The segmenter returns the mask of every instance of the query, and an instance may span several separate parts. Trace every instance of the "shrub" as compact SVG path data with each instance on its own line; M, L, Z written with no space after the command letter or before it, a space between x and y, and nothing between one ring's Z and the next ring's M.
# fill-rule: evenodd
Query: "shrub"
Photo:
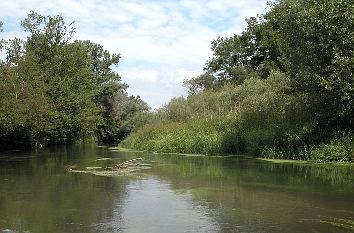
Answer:
M352 134L347 134L342 137L331 140L330 143L326 144L322 144L318 147L315 148L311 150L311 157L314 161L321 162L331 162L335 161L342 162L353 162L354 160L354 135Z

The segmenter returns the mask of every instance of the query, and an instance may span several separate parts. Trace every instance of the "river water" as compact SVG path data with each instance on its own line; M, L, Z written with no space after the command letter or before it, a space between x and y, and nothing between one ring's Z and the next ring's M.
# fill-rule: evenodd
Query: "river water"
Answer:
M283 164L233 157L211 157L149 154L145 153L122 152L92 145L78 145L69 147L58 147L35 152L8 152L0 154L0 232L54 233L79 232L130 232L135 233L202 232L277 232L281 233L310 232L354 232L354 166L309 164ZM140 165L128 172L122 172L115 175L68 172L71 167L75 171L92 166L108 166L138 157L143 158Z

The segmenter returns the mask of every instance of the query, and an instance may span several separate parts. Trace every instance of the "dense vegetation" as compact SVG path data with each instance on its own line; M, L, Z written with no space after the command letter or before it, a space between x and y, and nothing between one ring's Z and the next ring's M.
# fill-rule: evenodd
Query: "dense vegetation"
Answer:
M21 24L29 35L25 41L18 38L0 41L0 49L7 58L0 62L0 150L4 149L70 143L81 139L96 138L99 142L110 143L117 142L126 136L139 122L135 118L148 110L148 106L138 97L128 96L126 92L127 85L122 83L119 75L112 70L112 66L118 65L120 54L111 54L100 45L89 41L73 41L74 30L73 23L68 23L60 16L43 16L31 11Z
M186 98L182 97L174 99L151 117L149 123L130 135L121 145L124 147L150 151L213 154L247 153L251 155L272 158L311 159L322 162L335 161L349 162L354 161L354 31L354 6L351 0L279 0L270 5L270 9L266 14L248 19L248 26L241 34L215 40L210 44L214 55L206 62L204 74L184 81L190 93Z

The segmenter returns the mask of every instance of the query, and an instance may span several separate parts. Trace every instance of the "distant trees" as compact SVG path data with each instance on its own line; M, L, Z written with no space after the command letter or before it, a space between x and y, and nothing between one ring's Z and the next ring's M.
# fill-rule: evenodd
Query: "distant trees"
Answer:
M121 140L127 134L119 135L118 130L122 123L122 119L119 115L120 108L119 95L127 95L125 91L128 85L121 83L120 76L110 68L119 63L120 54L111 54L100 45L87 41L71 41L75 30L72 22L67 24L62 16L43 16L35 12L30 12L26 18L21 24L29 34L25 42L17 38L6 41L2 40L1 47L6 56L6 61L1 61L0 68L0 143L3 150L9 147L37 146L48 144L63 144L86 138L96 136L99 141L107 143ZM147 108L137 108L136 111L145 111ZM144 102L140 100L140 104L146 106Z
M115 135L116 139L115 141L120 141L125 138L133 131L141 127L150 121L150 117L151 113L149 112L150 108L139 96L129 96L124 92L118 94L115 98L116 107L116 113L118 125L117 134Z
M205 73L200 75L199 76L184 80L183 82L184 86L188 89L189 94L195 94L201 91L213 88L215 86L216 82L217 81L215 77L209 73Z

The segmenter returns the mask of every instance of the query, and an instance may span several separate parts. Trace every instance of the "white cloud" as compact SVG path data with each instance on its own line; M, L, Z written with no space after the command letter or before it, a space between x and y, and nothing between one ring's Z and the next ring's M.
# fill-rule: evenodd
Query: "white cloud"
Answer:
M5 30L1 35L6 38L16 36L24 37L25 34L19 31L19 24L29 11L33 10L45 15L62 14L69 21L75 20L77 31L76 37L82 39L88 39L101 44L113 53L122 53L122 58L118 70L124 81L130 85L129 92L136 95L138 94L152 106L159 106L167 102L171 98L185 93L181 83L183 79L197 75L202 72L203 65L210 55L210 41L218 36L231 36L235 33L240 33L245 26L245 18L265 12L266 0L176 0L172 1L156 0L147 1L141 0L66 0L56 1L34 0L6 0L1 3L0 20L4 21ZM13 27L16 22L18 27Z
M129 77L128 81L131 80L140 80L153 82L157 80L158 76L158 71L156 70L151 70L133 69L127 69L129 70L119 72L121 73L119 74L124 77L124 78Z
M130 85L129 92L134 95L138 95L148 102L153 109L155 109L159 107L165 103L171 98L188 94L183 86L183 80L192 77L197 76L200 72L193 70L189 70L182 68L180 69L162 69L158 70L154 69L141 69L121 71L120 73L123 77L123 81Z

